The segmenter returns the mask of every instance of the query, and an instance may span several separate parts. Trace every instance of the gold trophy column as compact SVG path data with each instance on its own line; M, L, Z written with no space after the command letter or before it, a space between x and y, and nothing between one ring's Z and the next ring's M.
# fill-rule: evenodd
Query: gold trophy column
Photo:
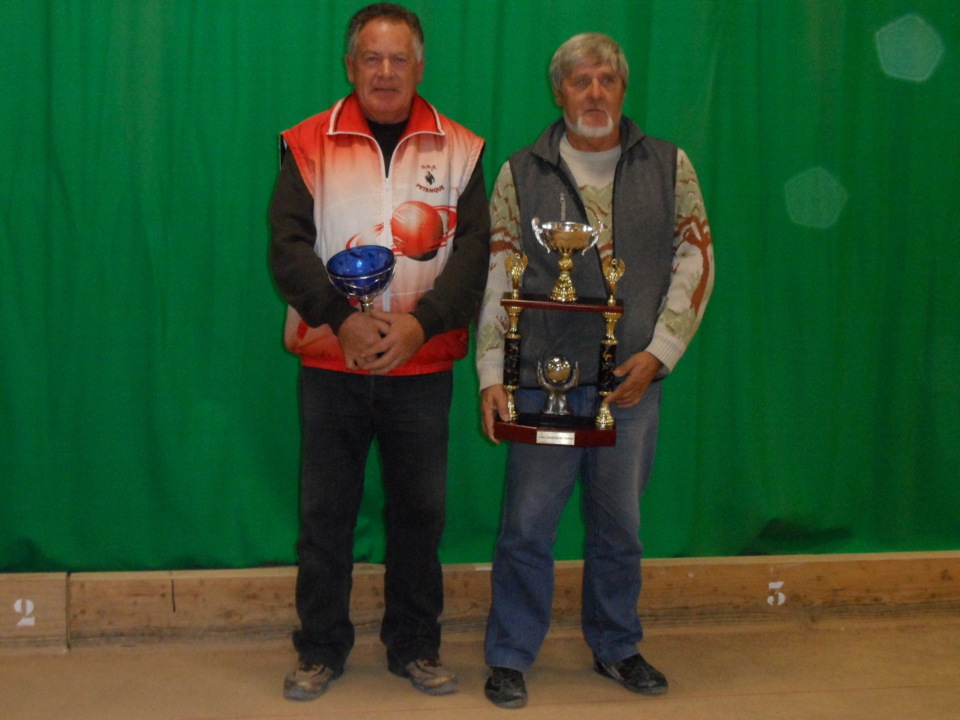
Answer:
M601 429L608 429L614 426L615 421L607 403L602 401L614 391L615 377L613 372L616 367L616 351L617 341L614 334L615 327L622 313L622 308L612 310L616 305L615 291L617 283L625 271L625 263L620 259L614 258L604 265L604 276L607 282L609 293L607 301L608 310L602 313L605 323L605 337L601 340L598 382L598 391L601 398L601 403L596 419L596 428Z

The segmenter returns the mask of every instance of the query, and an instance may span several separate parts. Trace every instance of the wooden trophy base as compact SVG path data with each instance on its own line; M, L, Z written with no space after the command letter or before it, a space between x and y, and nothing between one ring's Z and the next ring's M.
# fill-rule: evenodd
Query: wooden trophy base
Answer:
M616 428L597 429L594 418L579 416L553 416L541 414L526 414L520 413L516 422L496 421L494 428L494 434L497 439L531 444L587 447L592 446L614 446L616 442Z

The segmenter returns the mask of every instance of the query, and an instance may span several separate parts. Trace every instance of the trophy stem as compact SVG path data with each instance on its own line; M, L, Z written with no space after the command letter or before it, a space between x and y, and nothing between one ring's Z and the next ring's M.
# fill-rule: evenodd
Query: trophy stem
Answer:
M577 294L569 272L573 268L573 264L570 252L563 252L558 263L561 272L550 293L550 299L559 302L575 302L577 299Z

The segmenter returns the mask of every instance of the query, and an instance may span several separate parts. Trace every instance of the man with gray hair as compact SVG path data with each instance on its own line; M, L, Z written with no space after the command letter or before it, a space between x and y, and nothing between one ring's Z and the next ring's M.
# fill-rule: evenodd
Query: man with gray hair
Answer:
M554 577L553 543L559 518L579 476L581 483L585 537L581 623L597 672L640 694L656 695L666 692L669 682L636 649L643 634L637 608L641 585L640 501L652 469L658 428L662 379L671 372L696 332L710 296L714 279L712 241L697 177L686 154L671 143L648 136L622 112L630 71L618 43L603 34L589 33L572 37L556 51L550 69L553 91L564 116L546 129L535 144L513 154L500 170L491 201L491 259L477 337L477 359L484 433L495 442L495 421L509 421L509 398L503 384L504 336L510 323L499 301L512 285L504 260L519 251L529 258L522 289L531 296L548 294L557 274L557 260L536 241L532 219L566 220L604 227L594 248L569 271L577 291L585 297L606 297L608 290L603 272L615 259L627 269L615 287L625 310L616 330L620 363L613 371L617 387L603 399L613 415L617 431L615 447L581 447L513 442L509 451L503 514L493 562L492 599L485 640L485 660L492 669L484 690L491 702L503 708L521 708L528 702L525 675L536 658L550 624ZM594 416L598 408L599 339L604 335L603 321L597 314L525 308L520 317L520 388L513 393L516 412L536 414L547 395L538 385L537 370L541 358L561 356L578 360L581 382L566 397L574 414Z

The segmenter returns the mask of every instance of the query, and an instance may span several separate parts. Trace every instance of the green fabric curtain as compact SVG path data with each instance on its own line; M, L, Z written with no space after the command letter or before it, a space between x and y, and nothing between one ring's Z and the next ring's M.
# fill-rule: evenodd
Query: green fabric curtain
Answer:
M531 142L557 114L545 76L549 58L563 40L586 29L609 33L624 45L632 70L625 111L647 131L683 146L698 169L715 240L718 282L700 334L666 385L659 458L643 508L645 549L651 557L956 549L960 544L960 314L960 143L960 7L952 0L657 0L592 3L575 0L474 0L458 3L413 2L428 36L424 96L488 140L484 164L489 187L508 153ZM277 166L276 134L348 92L342 60L345 22L362 3L307 0L12 0L0 6L0 571L104 570L236 567L294 563L298 471L297 362L281 348L282 304L268 275L266 210ZM444 562L488 562L497 530L505 452L483 440L478 429L475 373L469 359L457 365ZM381 502L374 459L356 545L357 559L382 560ZM578 558L582 537L576 504L571 502L557 538L558 557Z

